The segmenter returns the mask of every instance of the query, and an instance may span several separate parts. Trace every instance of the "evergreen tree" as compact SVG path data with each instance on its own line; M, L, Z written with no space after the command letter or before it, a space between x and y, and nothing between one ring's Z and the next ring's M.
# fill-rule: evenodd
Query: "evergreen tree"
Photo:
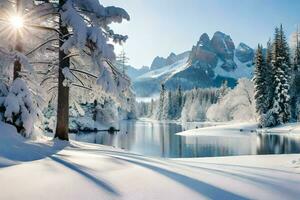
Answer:
M259 116L259 121L261 126L265 126L263 124L264 119L264 115L268 110L268 92L267 83L267 79L266 68L267 68L265 60L263 56L263 51L262 53L263 47L259 44L256 52L255 61L254 82L255 92L254 96L256 103L256 111Z
M291 85L291 118L295 121L299 120L298 119L299 110L297 104L298 106L299 102L300 99L298 95L300 91L300 49L298 37L299 37L299 32L297 29L296 36L296 44L293 62L293 69Z
M224 80L219 90L219 94L218 101L220 101L222 97L224 97L229 91L230 90L228 86L228 81L226 80Z
M264 127L268 127L275 126L276 124L275 116L273 108L275 91L274 78L274 74L272 61L273 57L273 48L274 44L271 43L271 39L270 39L267 44L266 57L266 63L264 71L265 77L265 83L264 87L266 92L265 104L266 103L267 112L262 115L259 116L259 121L261 126Z
M159 119L159 120L163 118L163 111L165 100L165 85L163 84L162 83L161 88L159 102L159 104L157 112L157 119Z
M181 118L180 117L183 105L183 97L181 87L180 85L177 89L173 99L173 111L174 109L173 114L174 112L173 117L175 119Z
M280 28L275 28L275 36L273 45L272 56L272 63L274 75L274 87L275 85L274 95L273 112L275 120L275 125L276 125L288 122L290 119L290 90L291 68L289 53L289 50L283 29L281 24Z
M154 112L154 101L155 100L151 99L150 108L148 110L148 116L147 114L148 117L152 117Z
M164 98L163 111L163 115L162 119L165 120L171 119L172 117L173 106L171 105L172 101L171 95L172 95L170 91L169 91L165 94L166 96Z
M270 38L267 44L266 55L266 63L265 74L266 82L265 86L267 91L267 99L266 103L267 103L269 111L271 108L272 110L274 95L274 74L272 68L272 43Z

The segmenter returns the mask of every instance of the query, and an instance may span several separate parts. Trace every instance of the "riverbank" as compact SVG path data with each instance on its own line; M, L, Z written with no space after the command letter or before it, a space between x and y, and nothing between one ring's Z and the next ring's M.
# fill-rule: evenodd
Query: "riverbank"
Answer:
M1 187L0 199L131 199L147 199L151 200L156 199L298 199L300 192L300 155L243 156L210 158L176 159L161 159L134 154L116 148L73 141L69 142L54 141L47 138L41 138L37 141L30 141L24 139L16 133L14 128L0 122L0 183Z

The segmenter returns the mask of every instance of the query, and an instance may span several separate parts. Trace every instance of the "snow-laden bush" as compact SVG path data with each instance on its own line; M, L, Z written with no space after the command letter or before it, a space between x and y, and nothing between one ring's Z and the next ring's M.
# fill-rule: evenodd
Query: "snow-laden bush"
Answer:
M97 121L104 123L110 123L114 122L118 120L118 109L115 103L111 100L106 100L102 105L98 105L97 108Z
M3 121L4 114L5 110L4 103L6 96L7 98L8 90L8 86L2 82L0 82L0 121Z
M183 106L181 114L181 120L185 122L190 121L205 121L207 118L206 113L208 109L212 104L216 102L218 97L216 89L212 88L213 89L195 89L191 91L185 92L184 96L185 98L184 106Z
M0 107L2 107L4 112L3 117L4 121L13 125L17 128L18 132L20 132L23 136L28 137L32 134L33 130L34 124L37 118L37 114L36 109L32 100L31 94L25 83L22 79L18 78L10 85L8 91L6 86L3 84L0 85L0 90L1 90L0 94L1 98L0 103Z
M213 104L207 111L207 118L212 121L256 121L257 116L255 110L254 91L254 87L253 82L246 78L238 79L238 85L234 89L230 91L223 97L220 100L217 104Z

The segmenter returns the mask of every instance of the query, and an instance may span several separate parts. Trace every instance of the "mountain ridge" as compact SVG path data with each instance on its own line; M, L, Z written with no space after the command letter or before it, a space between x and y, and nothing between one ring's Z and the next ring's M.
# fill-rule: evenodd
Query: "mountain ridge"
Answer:
M166 88L172 90L180 86L185 90L192 89L196 87L219 87L225 79L227 81L230 87L235 87L237 79L244 77L251 78L253 73L254 50L246 44L242 42L236 46L230 36L217 30L211 39L206 32L202 34L196 44L189 50L179 54L171 53L168 57L164 58L159 56L155 57L151 65L145 73L141 73L139 76L133 77L133 88L137 95L138 96L150 96L160 91L160 85L165 84Z

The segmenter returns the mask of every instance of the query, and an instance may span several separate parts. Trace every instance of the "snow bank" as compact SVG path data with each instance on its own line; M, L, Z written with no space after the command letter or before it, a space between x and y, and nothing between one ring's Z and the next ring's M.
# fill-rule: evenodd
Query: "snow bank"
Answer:
M177 134L177 135L188 136L199 136L197 135L206 136L221 136L236 137L240 135L241 136L246 135L242 132L255 132L258 126L258 124L256 123L234 123L236 124L220 125L210 127L206 127L197 129L194 129L178 133Z
M257 131L264 133L281 134L300 134L300 123L290 123L286 124L271 128L266 128L260 129Z

